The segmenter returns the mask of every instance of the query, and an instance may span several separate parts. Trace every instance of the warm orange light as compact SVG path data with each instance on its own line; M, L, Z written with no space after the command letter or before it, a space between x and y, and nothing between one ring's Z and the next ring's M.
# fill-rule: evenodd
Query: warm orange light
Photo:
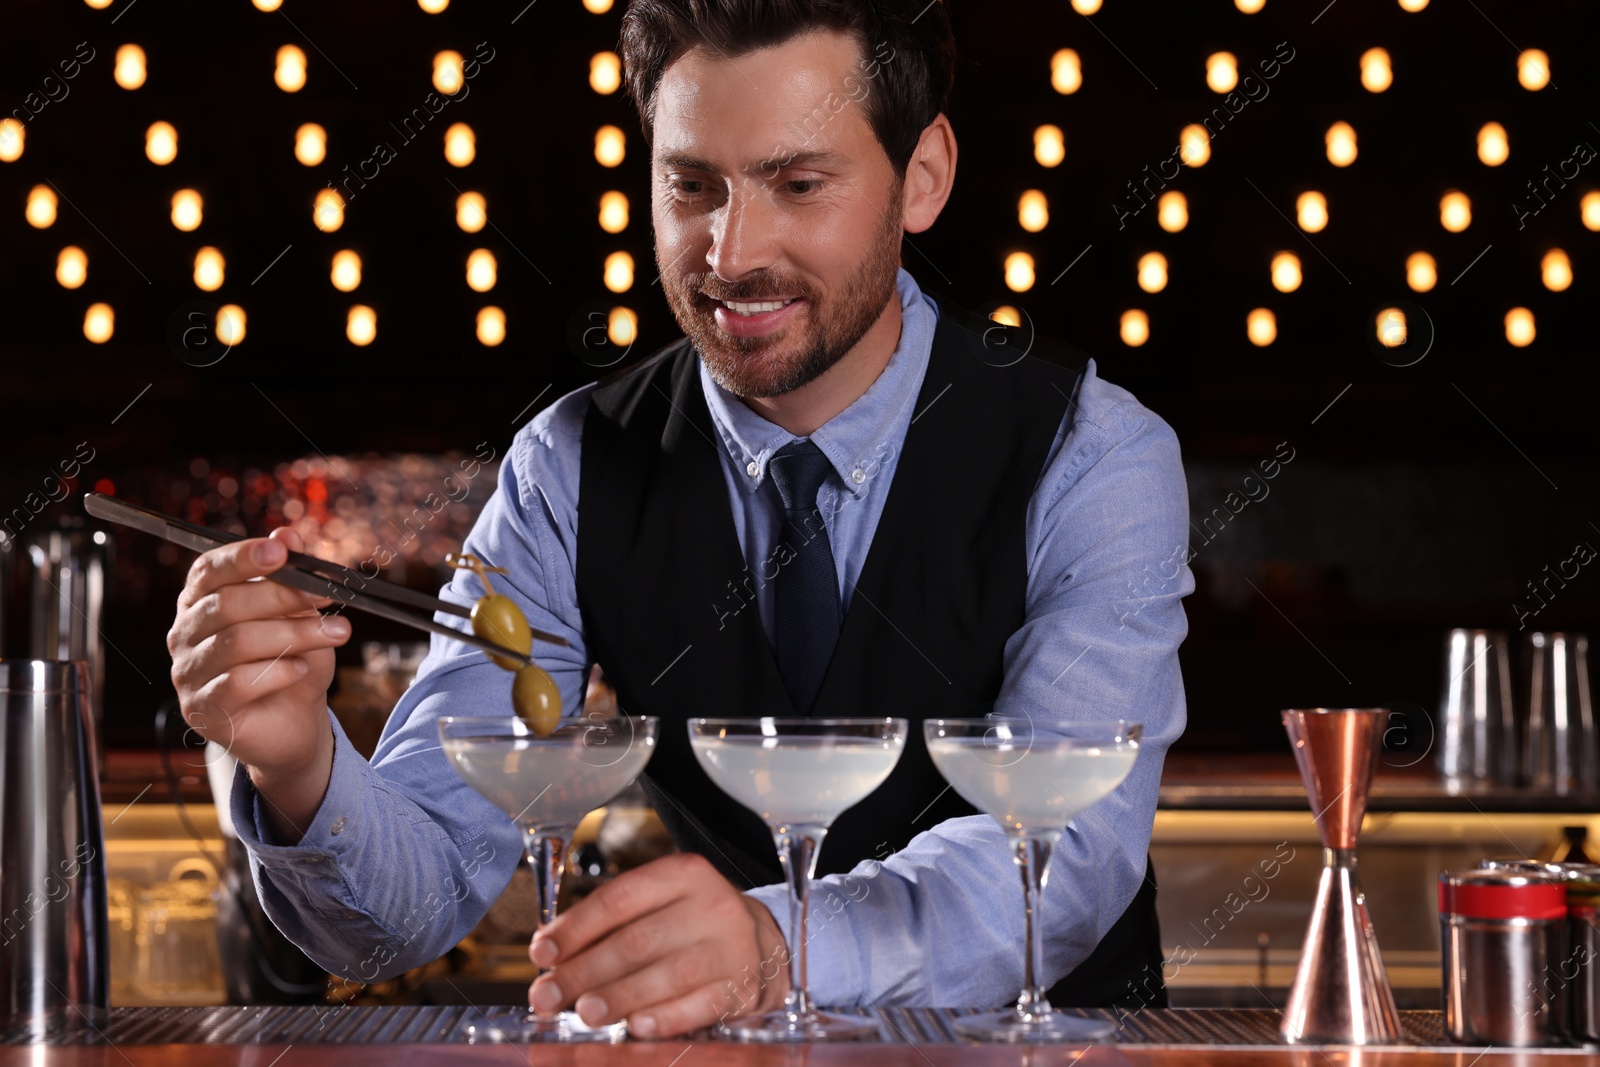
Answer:
M323 232L334 232L342 226L344 211L344 202L340 194L332 188L325 188L316 194L313 209L313 218L315 226Z
M1299 196L1296 203L1298 223L1303 230L1311 233L1320 232L1328 224L1328 211L1326 199L1320 192L1308 191Z
M346 337L354 344L360 346L369 345L376 337L376 314L373 308L363 305L355 305L348 311Z
M1026 252L1013 252L1006 257L1004 265L1005 283L1011 290L1021 292L1031 289L1035 281L1034 258Z
M613 344L625 347L633 343L637 335L637 316L634 311L626 307L614 307L608 315L608 340Z
M1469 198L1459 191L1449 191L1441 198L1440 205L1441 224L1448 232L1463 232L1471 223L1471 206Z
M276 85L285 92L297 92L304 86L306 79L306 55L299 47L291 44L282 46L277 52L274 79Z
M1364 88L1373 93L1381 93L1391 86L1393 77L1389 54L1384 48L1371 48L1360 57L1361 81Z
M1566 290L1573 282L1573 274L1570 259L1562 249L1556 248L1547 252L1541 262L1541 274L1544 285L1552 291L1558 292Z
M1399 5L1404 11L1412 13L1419 12L1427 7L1429 0L1398 0Z
M194 189L183 189L173 194L170 203L172 224L181 231L192 232L203 222L203 201L201 195Z
M616 251L607 256L604 265L604 284L611 292L623 293L632 287L634 279L634 265L632 255L623 251Z
M487 223L486 200L482 194L475 192L463 192L458 197L456 203L456 221L459 228L468 233L480 232Z
M1401 309L1392 307L1381 310L1376 317L1376 338L1385 348L1397 348L1406 344L1408 335L1406 315Z
M1040 232L1047 226L1049 219L1048 203L1043 191L1032 189L1024 192L1019 199L1018 211L1020 227L1029 232Z
M1120 322L1120 336L1123 343L1131 347L1139 347L1149 340L1149 324L1148 317L1144 311L1137 309L1129 309L1122 314Z
M1139 258L1137 265L1137 281L1140 288L1149 293L1159 292L1166 287L1168 280L1166 257L1158 252L1149 252Z
M1490 122L1481 127L1477 137L1479 159L1488 166L1498 166L1507 160L1509 153L1508 137L1505 128L1497 122Z
M1232 91L1238 84L1237 60L1235 56L1228 52L1218 52L1210 55L1206 61L1206 80L1208 87L1215 92L1225 94Z
M1264 8L1265 0L1235 0L1235 5L1238 10L1246 14L1252 14L1260 12Z
M1211 154L1209 133L1203 125L1192 124L1184 127L1180 133L1180 158L1184 164L1193 167L1202 167L1209 159Z
M487 306L479 310L476 319L476 336L480 343L486 346L496 346L504 342L506 331L506 317L501 307Z
M281 6L282 0L252 0L255 7L264 12L270 12L278 10Z
M629 221L629 203L627 198L622 192L612 190L603 194L600 201L599 224L605 232L613 234L619 233L627 228Z
M1078 13L1084 15L1092 15L1099 11L1103 0L1071 0L1071 7Z
M605 96L614 93L621 86L621 59L616 53L608 51L597 53L591 57L589 79L592 90Z
M1546 53L1538 49L1529 49L1519 54L1518 61L1518 80L1523 87L1531 91L1540 90L1548 84L1550 78L1549 59Z
M195 256L193 271L193 279L196 286L204 291L210 292L222 287L225 275L225 265L224 258L218 249L208 246L200 249Z
M24 149L25 127L14 118L0 119L0 162L13 162L21 156Z
M92 304L86 311L83 330L86 338L93 343L104 343L110 339L114 331L114 314L110 305L104 302Z
M87 257L84 251L76 246L68 246L59 252L55 278L61 286L68 289L80 288L86 280L87 264Z
M341 292L351 292L360 286L362 275L362 262L360 257L355 251L347 249L336 252L333 258L330 275L333 286Z
M1037 128L1034 134L1035 158L1043 167L1056 167L1064 160L1064 133L1058 126L1046 124Z
M418 0L419 6L423 12L430 14L435 14L442 13L448 6L450 0Z
M460 53L452 50L443 50L435 54L433 62L432 83L439 92L447 96L457 93L465 83L463 68L463 59Z
M1181 192L1170 190L1163 193L1158 202L1158 223L1163 230L1172 233L1180 232L1186 227L1188 220L1187 199Z
M1414 291L1421 292L1431 291L1437 283L1437 269L1435 259L1428 253L1419 251L1412 254L1405 260L1407 285Z
M175 159L177 152L177 132L170 122L158 121L148 126L146 136L146 154L150 161L158 165L167 165Z
M217 310L215 322L216 337L220 343L231 346L241 343L245 337L246 316L244 310L237 304L226 304Z
M25 209L25 216L30 225L40 229L47 228L56 222L58 199L53 189L45 185L36 185L30 190Z
M467 285L476 292L486 292L495 286L497 279L497 268L496 259L490 251L480 248L472 251L468 257L466 273Z
M1592 191L1585 194L1580 200L1580 215L1583 225L1591 231L1600 231L1600 191Z
M1298 256L1290 252L1284 251L1276 254L1271 261L1270 270L1272 284L1278 291L1286 293L1298 290L1302 282L1301 262Z
M622 130L614 125L604 125L595 134L595 158L602 165L608 167L618 166L624 160L626 148L626 139Z
M119 86L127 90L135 90L144 85L147 75L145 51L137 44L126 44L119 47L115 56L114 79Z
M1327 157L1333 165L1341 167L1349 166L1358 156L1356 132L1349 123L1341 121L1330 126L1325 135Z
M1247 338L1255 345L1262 347L1272 344L1276 337L1276 322L1274 313L1266 308L1257 308L1248 313L1247 320Z
M1018 309L1010 305L1002 305L989 313L990 320L1012 327L1021 327L1021 317Z
M309 167L316 166L322 163L326 154L326 133L323 127L314 123L306 123L297 128L295 138L295 155L298 162Z
M1517 307L1510 310L1505 317L1505 328L1507 341L1515 347L1524 347L1532 343L1536 335L1534 317L1531 311L1524 307Z
M1051 80L1053 88L1060 94L1069 95L1078 91L1082 84L1082 75L1079 56L1074 49L1059 49L1051 58Z
M612 7L613 0L582 0L586 10L594 14L604 14L610 11Z
M450 164L457 167L465 167L475 159L475 134L470 126L462 122L458 122L451 125L445 133L445 157Z

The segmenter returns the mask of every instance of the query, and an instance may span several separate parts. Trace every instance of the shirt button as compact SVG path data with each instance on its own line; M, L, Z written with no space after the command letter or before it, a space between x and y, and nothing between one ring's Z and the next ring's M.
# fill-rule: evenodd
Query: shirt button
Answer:
M754 461L750 461L748 464L746 469L749 476L753 478L759 476L760 470L758 463Z
M334 820L330 827L330 833L333 835L340 835L347 825L347 820L346 816L341 815Z
M857 468L851 472L851 478L854 483L858 485L864 483L866 476L863 470Z

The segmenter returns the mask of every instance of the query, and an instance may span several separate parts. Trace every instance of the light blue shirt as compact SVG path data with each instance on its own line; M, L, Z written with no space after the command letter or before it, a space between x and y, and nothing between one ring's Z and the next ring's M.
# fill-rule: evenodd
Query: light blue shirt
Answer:
M1027 589L1024 625L1007 641L996 713L1064 720L1133 720L1146 726L1140 756L1124 784L1070 826L1054 855L1042 909L1047 986L1085 959L1131 901L1143 878L1164 754L1185 726L1185 706L1177 650L1188 629L1180 600L1195 588L1187 562L1188 501L1178 442L1171 428L1126 391L1099 378L1092 359L1082 374L1026 514ZM397 704L369 765L338 728L331 780L322 805L298 846L266 844L258 798L242 768L236 776L232 810L267 912L291 940L335 974L370 982L431 961L461 941L503 890L523 850L509 819L461 781L442 755L434 723L440 715L508 715L511 676L470 646L436 637L414 683ZM812 993L824 1005L996 1006L1014 1000L1023 979L1023 896L1007 839L994 819L979 815L940 823L888 858L819 881L813 890L809 964ZM499 470L499 483L463 548L511 572L494 578L497 590L515 597L533 627L565 636L567 648L535 643L534 654L560 687L566 709L579 709L588 665L575 585L581 432L593 385L563 396L518 432ZM811 435L839 475L818 495L839 573L842 604L848 607L888 491L928 364L938 309L903 268L897 277L903 324L898 346L882 374L858 400ZM702 386L718 436L735 527L753 576L772 552L779 506L766 462L793 437L711 382L702 365ZM783 886L752 889L793 944ZM470 605L483 591L476 577L461 571L440 595ZM774 627L771 584L756 581L758 610L769 635Z

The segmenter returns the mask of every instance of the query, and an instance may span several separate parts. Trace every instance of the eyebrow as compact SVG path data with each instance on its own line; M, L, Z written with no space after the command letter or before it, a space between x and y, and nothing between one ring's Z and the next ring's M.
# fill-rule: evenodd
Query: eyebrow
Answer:
M842 169L848 162L846 157L834 151L807 151L790 154L776 149L772 155L748 165L751 170L759 170L777 163L782 168L817 166L827 169ZM680 153L670 153L657 158L660 164L667 167L688 170L697 170L712 173L720 172L715 164L700 158Z

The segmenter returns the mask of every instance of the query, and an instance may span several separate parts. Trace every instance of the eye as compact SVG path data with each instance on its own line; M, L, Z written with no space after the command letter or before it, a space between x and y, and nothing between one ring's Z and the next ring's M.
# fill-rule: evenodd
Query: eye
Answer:
M701 192L703 183L699 181L691 179L684 179L675 183L679 191L691 195L695 195Z
M788 191L797 195L803 195L811 192L821 185L821 181L814 179L806 180L791 180L786 182L785 186Z

